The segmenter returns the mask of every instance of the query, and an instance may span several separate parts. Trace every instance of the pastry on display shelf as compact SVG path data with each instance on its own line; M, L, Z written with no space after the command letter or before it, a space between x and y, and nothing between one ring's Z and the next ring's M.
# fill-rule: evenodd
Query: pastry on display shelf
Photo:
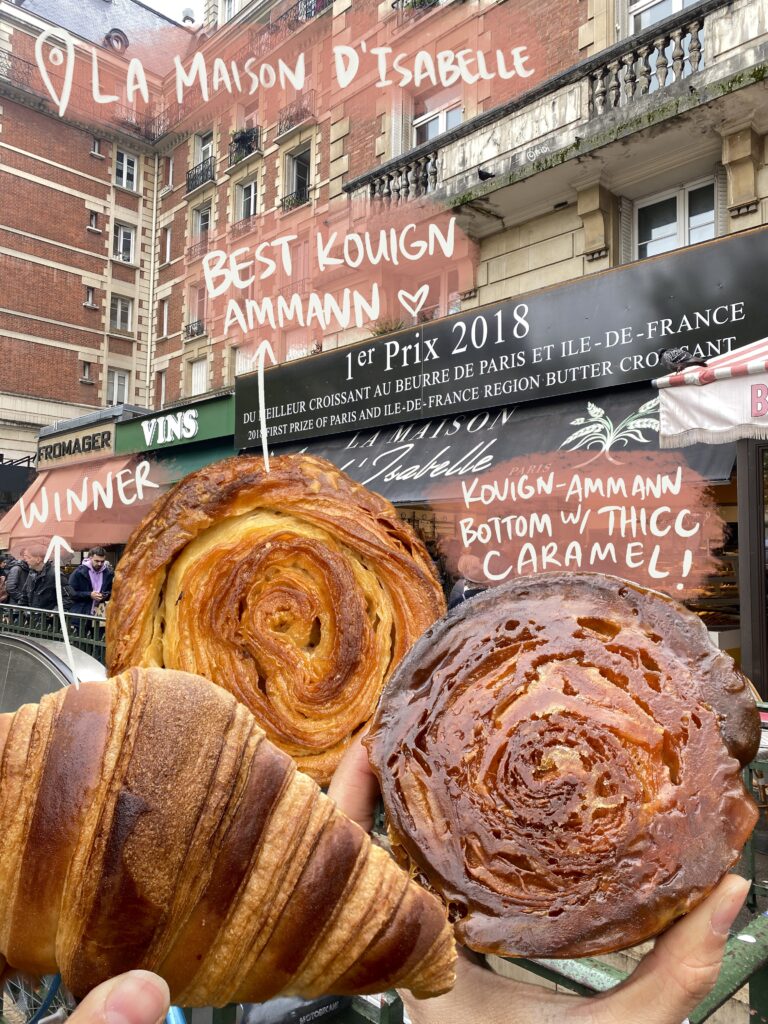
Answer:
M426 631L390 680L365 741L382 789L396 859L445 900L459 941L480 952L533 957L577 957L612 952L649 939L699 903L736 861L757 820L757 810L742 781L742 769L756 754L760 733L758 714L746 681L728 656L712 646L702 621L669 599L608 576L553 574L521 579L473 598Z
M423 998L449 990L454 980L455 946L441 903L417 885L281 751L267 740L251 714L223 689L198 676L158 669L133 669L110 681L68 687L0 718L0 966L33 975L61 972L65 984L78 999L104 980L133 968L153 970L167 979L173 1002L188 1007L263 1001L282 993L307 997L378 992L398 984Z
M261 456L239 456L194 471L158 500L130 539L117 567L107 618L107 664L111 675L133 666L157 666L197 673L226 688L251 711L268 736L320 784L327 783L351 738L370 719L386 679L416 639L446 610L444 596L426 548L389 502L358 484L327 461L301 454L272 458L268 474Z

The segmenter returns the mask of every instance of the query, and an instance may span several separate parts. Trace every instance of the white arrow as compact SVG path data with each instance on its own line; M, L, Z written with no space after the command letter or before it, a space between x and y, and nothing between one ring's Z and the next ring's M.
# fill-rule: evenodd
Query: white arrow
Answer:
M269 341L265 339L260 343L257 353L258 387L259 414L263 456L265 471L269 474L269 458L266 417L265 402L265 386L264 381L265 359L267 354L269 355L272 365L277 365L277 360Z
M68 626L64 610L61 580L61 552L63 548L70 554L74 554L73 550L61 536L53 535L46 551L45 562L49 561L53 553L55 579L56 597L62 635L74 683L79 690L79 681L69 638Z

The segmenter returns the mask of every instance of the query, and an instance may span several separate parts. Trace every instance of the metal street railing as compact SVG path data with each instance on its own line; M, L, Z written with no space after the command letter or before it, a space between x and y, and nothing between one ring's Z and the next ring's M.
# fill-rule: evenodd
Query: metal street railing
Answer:
M0 604L0 632L24 636L63 642L60 616L58 610L42 610L7 604ZM105 623L104 618L68 613L63 613L71 645L104 663L106 654Z

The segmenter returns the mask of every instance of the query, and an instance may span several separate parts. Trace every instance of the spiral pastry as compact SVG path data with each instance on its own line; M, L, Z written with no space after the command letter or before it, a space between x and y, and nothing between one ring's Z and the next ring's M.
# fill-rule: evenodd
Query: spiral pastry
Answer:
M117 568L107 620L107 661L111 675L133 666L166 667L202 675L224 687L247 706L272 741L294 757L301 768L322 784L328 781L352 735L370 719L385 681L412 644L446 609L434 568L424 547L387 501L362 487L322 459L297 455L271 459L268 474L260 457L236 457L198 470L161 497L133 534Z
M741 768L756 754L760 720L744 679L727 656L714 648L697 617L662 597L607 576L559 574L522 579L472 599L430 629L398 668L384 693L366 744L381 782L395 854L441 896L449 907L459 941L478 951L511 956L582 956L614 951L650 938L703 899L737 858L758 816L742 782Z

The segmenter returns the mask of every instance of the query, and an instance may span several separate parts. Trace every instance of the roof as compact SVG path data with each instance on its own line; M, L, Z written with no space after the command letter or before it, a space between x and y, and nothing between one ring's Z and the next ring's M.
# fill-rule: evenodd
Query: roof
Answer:
M705 366L694 367L660 378L653 383L659 388L664 388L688 385L705 385L721 379L746 376L768 371L768 337L708 360Z
M105 36L113 29L120 29L127 37L129 42L126 57L141 56L149 70L165 70L159 66L153 68L152 63L145 56L162 37L166 54L164 64L167 65L167 53L170 48L182 54L188 49L191 34L189 30L165 15L153 10L138 0L22 0L21 9L56 25L81 38L98 45L104 45ZM179 12L185 5L183 0L178 0ZM174 36L179 40L173 47ZM132 49L141 51L132 53Z

